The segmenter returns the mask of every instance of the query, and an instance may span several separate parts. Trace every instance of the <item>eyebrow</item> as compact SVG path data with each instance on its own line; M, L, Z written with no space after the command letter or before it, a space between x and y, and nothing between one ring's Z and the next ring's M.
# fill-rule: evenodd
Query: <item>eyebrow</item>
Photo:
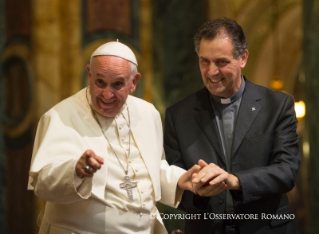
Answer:
M104 77L104 75L100 73L97 73L96 76L100 77Z
M116 80L113 82L121 81L125 82L125 78L123 77L119 77L114 79Z
M225 60L229 61L229 58L225 57L220 57L215 59L216 60ZM207 58L202 56L199 56L200 59L202 59L211 60Z

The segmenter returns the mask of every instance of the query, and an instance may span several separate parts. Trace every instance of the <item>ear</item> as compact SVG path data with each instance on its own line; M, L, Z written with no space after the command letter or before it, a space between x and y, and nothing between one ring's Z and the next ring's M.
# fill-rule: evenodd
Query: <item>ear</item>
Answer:
M240 59L240 67L243 68L244 68L247 62L249 54L248 50L246 49Z
M90 66L91 65L87 64L86 69L88 73L89 79L91 78Z
M86 69L88 73L89 77L91 75L90 70L90 66L91 65L87 64Z
M141 78L141 74L140 73L136 73L135 77L133 78L132 83L133 83L131 88L130 89L130 93L133 93L135 91L137 83L140 79Z

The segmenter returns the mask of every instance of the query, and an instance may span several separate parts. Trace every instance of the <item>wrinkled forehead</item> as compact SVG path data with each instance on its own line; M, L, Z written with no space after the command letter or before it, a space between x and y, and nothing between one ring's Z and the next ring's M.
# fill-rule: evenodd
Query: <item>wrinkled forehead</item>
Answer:
M90 69L92 74L99 74L103 76L114 76L131 77L132 75L132 65L135 65L130 62L122 58L116 56L102 55L100 56L96 56L92 58L92 63L91 61Z

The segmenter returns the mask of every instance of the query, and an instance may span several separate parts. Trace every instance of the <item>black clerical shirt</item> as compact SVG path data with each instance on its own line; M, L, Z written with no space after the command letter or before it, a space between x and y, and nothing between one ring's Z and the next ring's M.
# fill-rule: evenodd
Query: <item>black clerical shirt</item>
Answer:
M235 94L228 98L222 98L215 96L211 94L211 101L212 107L214 111L216 123L218 127L223 150L226 163L226 171L229 172L231 171L231 157L232 153L231 151L233 139L233 135L237 117L241 102L243 93L245 88L245 81L242 76L242 81L240 87ZM233 213L234 208L233 207L233 203L231 195L229 191L227 191L226 200L226 212Z

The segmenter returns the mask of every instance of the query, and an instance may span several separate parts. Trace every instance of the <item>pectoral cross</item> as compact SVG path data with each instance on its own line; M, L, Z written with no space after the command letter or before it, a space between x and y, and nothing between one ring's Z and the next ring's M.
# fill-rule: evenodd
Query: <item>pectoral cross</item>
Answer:
M132 188L136 188L137 186L137 182L131 182L129 178L130 177L126 175L125 177L124 175L125 181L125 182L120 184L120 188L125 189L127 192L129 200L129 203L132 203L133 201L133 197Z

